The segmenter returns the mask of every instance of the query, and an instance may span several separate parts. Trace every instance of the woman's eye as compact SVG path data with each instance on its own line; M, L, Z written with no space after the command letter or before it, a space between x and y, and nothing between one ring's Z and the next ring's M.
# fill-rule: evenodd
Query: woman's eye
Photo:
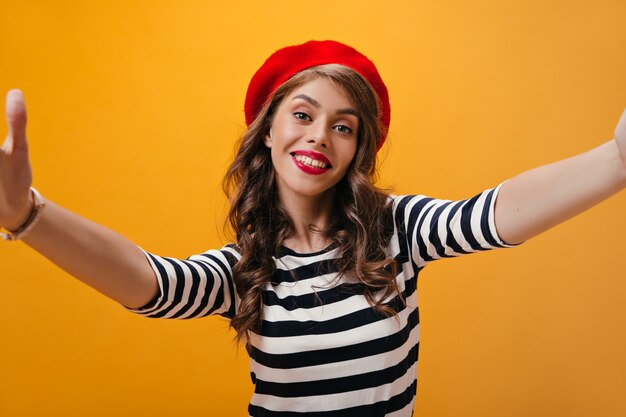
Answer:
M310 116L307 114L303 112L295 112L294 115L297 119L305 121L307 121L311 120Z
M334 128L339 132L344 134L348 134L352 133L352 129L347 126L343 125L339 125Z

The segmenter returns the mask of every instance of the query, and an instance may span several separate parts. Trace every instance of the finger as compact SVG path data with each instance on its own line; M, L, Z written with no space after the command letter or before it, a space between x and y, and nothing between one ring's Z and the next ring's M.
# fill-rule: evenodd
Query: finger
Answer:
M27 117L25 104L22 92L14 88L7 93L6 102L6 114L8 126L8 135L2 147L3 151L8 154L11 154L14 149L27 149L26 134L26 127Z
M615 139L625 144L626 144L626 109L625 109L621 117L615 130Z
M2 154L11 155L13 150L13 140L12 136L8 135L5 139L5 140L0 148L0 154Z

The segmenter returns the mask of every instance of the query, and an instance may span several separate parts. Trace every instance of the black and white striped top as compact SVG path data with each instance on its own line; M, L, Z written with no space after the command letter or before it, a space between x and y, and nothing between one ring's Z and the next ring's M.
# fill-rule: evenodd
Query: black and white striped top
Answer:
M497 236L494 219L494 205L500 186L463 201L438 200L422 196L392 196L394 234L387 249L388 255L396 260L398 286L406 301L405 306L396 294L385 301L399 312L395 317L385 317L375 312L347 277L337 280L332 260L338 255L334 244L319 252L301 254L284 247L276 260L276 274L264 293L263 321L261 331L250 338L251 374L255 390L248 409L250 416L362 416L411 417L416 390L419 337L419 319L416 289L418 272L430 261L495 248L509 246ZM218 250L211 250L184 260L147 255L159 281L161 294L146 306L131 311L148 317L185 319L216 314L231 318L237 312L238 299L234 290L231 272L240 255L232 244Z

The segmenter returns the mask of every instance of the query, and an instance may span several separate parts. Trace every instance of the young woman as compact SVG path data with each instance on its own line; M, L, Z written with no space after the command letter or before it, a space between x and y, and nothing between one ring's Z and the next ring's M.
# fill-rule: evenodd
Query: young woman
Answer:
M355 49L333 41L308 42L276 51L263 65L250 82L245 106L248 129L223 183L231 202L229 221L237 236L234 243L180 261L149 254L116 233L73 214L40 196L32 187L26 136L26 111L21 93L15 89L7 94L8 135L0 154L0 223L7 231L5 239L22 240L71 274L136 313L155 318L188 318L219 314L228 318L249 351L255 392L248 409L251 416L411 416L416 389L419 328L416 288L418 272L432 260L518 244L581 212L626 186L626 116L622 117L613 140L583 154L524 173L496 187L463 201L438 200L422 196L391 196L374 186L377 153L385 139L391 116L387 91L373 63Z

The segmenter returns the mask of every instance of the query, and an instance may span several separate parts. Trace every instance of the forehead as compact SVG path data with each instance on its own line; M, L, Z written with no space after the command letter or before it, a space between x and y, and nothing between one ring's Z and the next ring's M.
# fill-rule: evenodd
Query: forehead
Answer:
M354 101L345 88L329 79L325 78L315 78L302 84L289 93L285 99L286 102L302 99L307 96L317 102L320 106L325 107L348 108L355 108Z

